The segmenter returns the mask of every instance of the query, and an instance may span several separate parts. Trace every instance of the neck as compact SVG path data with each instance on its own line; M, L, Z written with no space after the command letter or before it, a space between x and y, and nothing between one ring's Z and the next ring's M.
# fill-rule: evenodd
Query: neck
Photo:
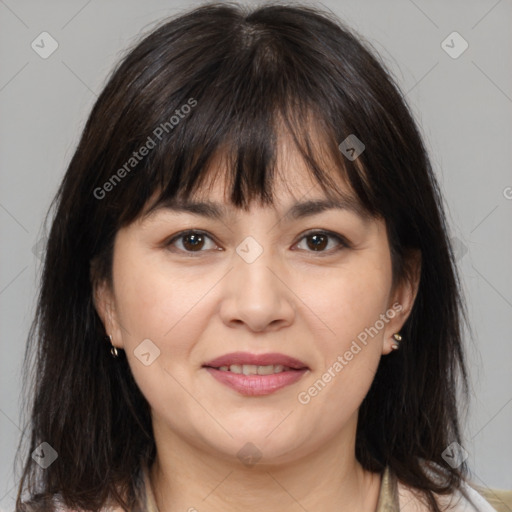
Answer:
M157 449L157 458L150 469L150 480L159 512L170 512L174 510L221 512L254 512L264 510L268 512L280 512L284 509L313 512L372 512L376 509L381 483L381 475L363 469L354 456L353 443L351 450L345 443L329 444L299 459L283 464L256 464L248 467L233 459L222 458L176 438Z

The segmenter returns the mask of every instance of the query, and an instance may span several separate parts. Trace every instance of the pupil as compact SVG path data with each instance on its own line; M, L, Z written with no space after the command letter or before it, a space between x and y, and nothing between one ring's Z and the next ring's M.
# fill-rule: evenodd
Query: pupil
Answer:
M325 248L325 243L326 239L325 235L320 235L316 234L318 235L312 235L309 240L313 240L313 244L311 248L315 250L321 249Z
M190 234L185 236L184 240L185 242L184 243L185 247L189 246L192 248L199 248L203 239L202 235L192 234Z

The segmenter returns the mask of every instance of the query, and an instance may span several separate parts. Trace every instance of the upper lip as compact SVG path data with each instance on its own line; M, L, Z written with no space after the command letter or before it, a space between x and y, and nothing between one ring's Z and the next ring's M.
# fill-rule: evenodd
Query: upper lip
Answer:
M229 366L234 364L241 365L254 365L259 366L276 365L280 365L295 369L301 369L308 368L306 364L295 358L279 353L254 354L246 352L233 352L216 358L204 364L203 366L218 368L222 366Z

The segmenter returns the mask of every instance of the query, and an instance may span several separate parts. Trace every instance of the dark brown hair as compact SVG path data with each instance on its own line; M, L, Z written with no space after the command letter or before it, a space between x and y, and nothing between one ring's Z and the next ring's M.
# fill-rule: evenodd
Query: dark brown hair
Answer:
M54 212L46 249L36 315L30 330L25 358L25 381L30 383L30 443L19 487L16 511L26 510L21 493L27 492L29 505L50 510L50 500L58 494L67 506L95 511L112 499L129 511L135 503L135 488L141 460L151 464L156 455L149 406L134 381L124 353L117 361L110 356L103 325L93 304L93 284L103 279L111 282L113 240L118 230L138 218L156 192L155 206L181 195L185 198L203 183L209 163L216 154L228 155L231 202L244 209L254 197L271 204L277 140L284 129L291 134L316 180L331 193L337 188L330 179L333 169L347 180L367 214L386 220L395 284L409 277L407 256L413 248L421 252L421 277L415 304L401 332L405 340L399 351L382 358L372 385L360 408L355 453L363 468L380 473L387 464L404 484L423 490L431 510L439 511L433 493L450 493L459 487L467 471L465 463L453 469L440 455L453 440L460 443L458 391L466 405L468 389L462 340L463 322L467 320L452 250L449 243L442 197L419 132L405 98L369 43L342 24L334 15L308 6L273 4L252 8L224 2L204 5L164 22L131 49L113 72L93 108L63 180L48 212ZM29 456L41 442L47 442L58 452L58 459L43 471ZM366 145L357 160L346 158L338 145L352 134ZM324 146L320 152L312 141L312 134L319 135ZM328 170L319 156L328 154L334 166ZM441 482L428 473L424 462L442 478Z

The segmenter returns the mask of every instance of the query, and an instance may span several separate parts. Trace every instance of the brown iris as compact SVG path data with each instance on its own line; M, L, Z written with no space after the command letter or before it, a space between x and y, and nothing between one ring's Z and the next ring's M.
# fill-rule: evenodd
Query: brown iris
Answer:
M327 244L328 237L324 234L315 234L307 237L308 243L308 247L315 251L322 250L324 249ZM314 242L310 243L311 239Z
M204 243L204 236L201 234L190 233L192 234L187 234L182 237L183 241L183 245L186 250L190 250L194 251L203 247Z

